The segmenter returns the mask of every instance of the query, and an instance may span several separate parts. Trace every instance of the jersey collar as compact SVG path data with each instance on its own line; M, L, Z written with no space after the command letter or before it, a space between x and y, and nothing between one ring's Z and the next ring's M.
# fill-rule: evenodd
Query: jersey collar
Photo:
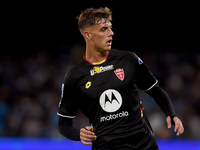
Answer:
M107 51L107 55L105 59L103 61L99 62L93 63L86 59L85 54L83 55L83 59L92 65L99 65L103 63L107 60L109 53L109 51Z

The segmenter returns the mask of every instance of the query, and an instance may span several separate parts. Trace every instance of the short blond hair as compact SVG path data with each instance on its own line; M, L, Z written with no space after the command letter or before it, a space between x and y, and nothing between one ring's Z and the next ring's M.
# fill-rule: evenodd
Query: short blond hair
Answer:
M78 21L78 27L81 33L83 32L85 28L98 24L103 23L101 22L103 18L107 20L105 21L111 21L112 19L112 11L108 8L106 7L102 8L102 7L97 9L91 8L87 8L85 11L81 12L81 14L77 17Z

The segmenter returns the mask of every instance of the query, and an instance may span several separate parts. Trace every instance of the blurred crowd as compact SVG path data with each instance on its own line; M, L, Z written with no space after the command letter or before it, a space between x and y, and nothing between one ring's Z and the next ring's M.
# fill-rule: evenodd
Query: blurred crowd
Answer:
M82 56L84 52L84 46L78 45L68 47L64 47L59 51L55 53L44 51L40 51L18 57L7 54L0 56L0 136L10 137L62 137L59 133L57 127L58 118L57 114L61 91L61 85L65 74ZM168 51L150 50L148 51L134 51L144 62L159 81L159 85L166 91L172 100L177 114L183 122L185 129L185 133L178 138L200 138L200 65L200 52L176 52ZM174 138L175 136L173 129L168 130L165 120L165 116L153 99L144 92L140 90L140 95L144 105L148 117L156 134L157 138ZM77 116L74 121L74 125L78 128L88 125L88 119L79 111Z

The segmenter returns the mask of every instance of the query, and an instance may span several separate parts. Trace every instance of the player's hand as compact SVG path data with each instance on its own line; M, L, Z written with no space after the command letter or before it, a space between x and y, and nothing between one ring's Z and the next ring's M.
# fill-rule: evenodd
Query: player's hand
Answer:
M178 117L174 117L173 120L175 123L174 133L175 132L177 132L176 136L178 136L182 134L183 134L184 130L184 129L183 125L181 121ZM168 128L171 128L171 118L169 115L166 119L167 124Z
M86 126L85 128L81 128L80 131L80 136L81 142L85 145L91 145L92 144L91 141L95 141L97 137L94 132L91 131L93 131L93 127L91 126L92 127Z

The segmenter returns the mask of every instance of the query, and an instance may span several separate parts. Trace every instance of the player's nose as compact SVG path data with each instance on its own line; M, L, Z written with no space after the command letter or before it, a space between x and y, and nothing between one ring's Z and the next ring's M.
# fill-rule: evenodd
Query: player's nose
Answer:
M109 36L113 36L114 34L115 33L111 30L113 29L109 29Z

